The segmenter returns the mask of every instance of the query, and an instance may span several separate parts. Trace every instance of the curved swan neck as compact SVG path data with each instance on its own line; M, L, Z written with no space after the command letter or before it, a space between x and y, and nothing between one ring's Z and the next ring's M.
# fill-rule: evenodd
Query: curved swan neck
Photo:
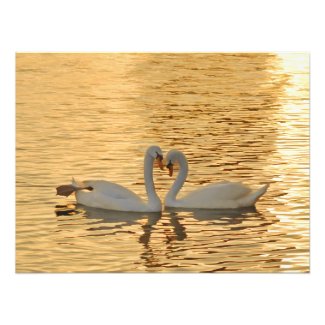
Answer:
M154 158L148 153L150 152L146 152L144 160L144 176L146 192L148 197L148 204L159 202L160 204L160 199L156 193L153 178L153 168Z
M176 197L178 193L182 187L187 177L188 173L188 165L187 160L185 156L182 152L177 152L176 156L176 160L178 161L180 168L178 175L172 187L168 193L166 197L166 200L176 200Z

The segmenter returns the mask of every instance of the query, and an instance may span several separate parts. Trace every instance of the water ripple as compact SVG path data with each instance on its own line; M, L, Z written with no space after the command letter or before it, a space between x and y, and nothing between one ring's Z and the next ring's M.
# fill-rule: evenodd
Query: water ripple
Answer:
M16 149L17 171L16 266L17 272L309 272L309 76L308 58L305 54L229 53L200 53L44 54L17 54L17 144ZM180 149L188 156L190 171L182 193L187 193L197 187L222 180L239 180L254 188L266 182L272 183L269 190L253 210L231 211L179 210L167 209L161 213L149 214L115 212L76 206L73 196L68 199L55 196L55 186L69 182L72 176L82 179L106 179L123 185L145 197L143 178L143 157L146 147L154 143L159 144L165 152L172 148ZM164 197L172 182L166 173L154 169L156 188L160 197Z

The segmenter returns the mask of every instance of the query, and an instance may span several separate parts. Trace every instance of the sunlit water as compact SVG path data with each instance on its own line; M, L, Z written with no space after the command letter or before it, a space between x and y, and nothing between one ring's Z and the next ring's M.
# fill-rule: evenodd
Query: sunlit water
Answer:
M17 164L16 266L18 272L309 272L309 76L308 55L300 53L284 54L203 54L17 54L17 137L16 158ZM150 214L114 212L77 206L74 197L65 198L56 196L56 186L69 183L72 175L79 179L105 179L124 185L144 197L143 168L144 150L151 144L159 144L166 154L169 149L176 148L183 151L189 160L189 176L181 193L186 193L204 184L225 180L238 180L254 188L271 182L270 190L256 203L256 209L215 211L211 210L183 211L165 210L161 213ZM163 199L175 177L169 178L168 173L155 168L154 174L157 193Z

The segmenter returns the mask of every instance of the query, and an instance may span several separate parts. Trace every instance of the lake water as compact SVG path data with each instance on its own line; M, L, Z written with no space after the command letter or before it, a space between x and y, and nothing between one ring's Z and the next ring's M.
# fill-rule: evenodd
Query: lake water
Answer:
M51 53L47 54L19 53L16 59L16 272L309 272L309 56L304 53L131 53L81 54ZM256 209L215 211L177 211L171 210L150 214L114 212L77 206L73 195L68 198L56 196L56 187L70 182L72 175L78 179L103 179L119 183L145 197L143 178L143 158L145 150L151 144L159 144L165 153L172 148L182 150L189 160L189 175L181 193L186 193L205 184L223 180L240 181L256 189L266 183L271 183L269 190L256 204ZM155 187L162 201L176 176L168 177L168 172L154 168Z

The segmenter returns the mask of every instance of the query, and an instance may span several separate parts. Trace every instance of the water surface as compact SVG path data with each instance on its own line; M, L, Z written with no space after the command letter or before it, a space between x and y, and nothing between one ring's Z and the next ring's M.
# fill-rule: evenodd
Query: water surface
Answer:
M309 272L309 56L302 53L275 54L271 53L202 53L52 54L17 54L16 181L16 272ZM64 198L56 196L55 186L68 183L72 176L82 179L104 179L119 183L145 197L143 178L143 154L150 144L159 144L166 154L169 149L176 148L184 152L189 160L189 176L181 193L186 193L205 184L223 180L240 181L254 188L271 182L269 190L258 202L255 209L212 211L207 210L183 211L168 209L160 213L149 214L114 212L77 206L74 197ZM157 192L163 200L174 179L168 173L155 168L154 175Z

